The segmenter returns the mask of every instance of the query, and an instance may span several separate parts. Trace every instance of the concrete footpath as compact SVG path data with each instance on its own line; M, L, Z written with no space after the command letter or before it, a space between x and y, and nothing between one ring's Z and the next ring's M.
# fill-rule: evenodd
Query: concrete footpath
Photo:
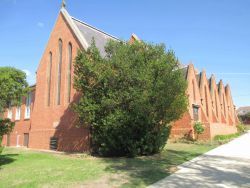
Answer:
M240 137L224 145L218 147L198 157L179 166L178 167L179 170L175 173L149 186L151 188L156 188L160 187L169 188L210 188L228 188L243 187L250 188L250 131Z

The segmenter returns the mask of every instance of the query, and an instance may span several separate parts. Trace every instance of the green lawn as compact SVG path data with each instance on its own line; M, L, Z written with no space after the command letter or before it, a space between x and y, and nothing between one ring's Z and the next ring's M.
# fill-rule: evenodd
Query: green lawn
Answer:
M203 144L169 143L161 154L134 158L99 158L83 155L65 155L37 152L23 149L5 148L0 156L0 187L79 187L83 186L102 187L144 187L157 181L167 176L176 170L176 166L201 154L215 147L215 145Z

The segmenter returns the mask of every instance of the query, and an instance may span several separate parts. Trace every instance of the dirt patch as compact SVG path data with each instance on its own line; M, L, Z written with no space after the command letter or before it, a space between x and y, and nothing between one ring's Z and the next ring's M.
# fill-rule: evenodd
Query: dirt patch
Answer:
M93 188L101 188L99 187L106 188L110 188L110 187L114 188L119 187L124 184L129 182L129 177L127 175L123 174L110 174L108 175L102 176L100 179L83 183L71 186L75 188L86 188L84 187Z

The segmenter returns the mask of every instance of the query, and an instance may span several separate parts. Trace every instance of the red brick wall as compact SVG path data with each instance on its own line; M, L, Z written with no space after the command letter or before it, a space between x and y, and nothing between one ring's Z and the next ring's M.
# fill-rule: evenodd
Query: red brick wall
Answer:
M30 118L32 118L32 111L35 98L35 91L33 87L32 95L31 107L31 112L30 117L29 119L25 119L26 98L27 97L23 97L22 100L21 109L20 120L16 120L16 107L13 107L12 110L12 118L11 120L16 123L15 124L14 130L10 134L10 146L17 146L18 143L19 146L23 146L24 137L24 133L29 133L31 127L31 123ZM7 136L6 134L3 138L2 144L5 145L7 145ZM4 117L7 118L7 110L4 114ZM19 142L17 143L17 140L19 136Z
M58 150L75 151L81 151L88 150L89 141L88 136L88 129L76 128L74 121L74 116L70 109L70 104L67 100L67 84L68 56L68 44L72 43L72 58L74 59L80 46L76 38L67 24L62 14L60 13L51 35L39 65L37 72L36 101L34 107L31 124L30 139L30 148L49 149L50 137L58 137ZM60 105L58 105L56 100L57 92L58 67L59 59L59 49L58 44L60 38L63 44L62 47L62 57L61 80L61 90ZM49 55L50 51L52 54L51 85L50 106L47 105L48 94L47 73L48 75ZM73 82L71 84L71 102L77 100L77 96L73 86ZM73 67L72 65L71 81L73 81Z
M183 137L188 134L193 136L193 125L194 121L193 112L193 104L200 106L199 111L199 121L203 123L205 130L203 134L199 136L199 139L205 140L208 139L212 139L215 135L222 134L231 134L236 132L238 130L236 128L237 120L229 86L225 89L221 80L217 88L217 84L213 75L210 80L207 79L205 71L198 75L195 71L194 66L191 64L188 66L186 79L188 84L187 93L189 103L187 112L181 119L173 123L172 129L170 137L174 138L178 138ZM224 105L225 107L226 114L224 114ZM217 106L217 112L215 111ZM193 83L195 85L193 88Z
M231 126L227 124L217 123L211 123L210 126L211 135L210 137L212 138L217 135L223 135L232 134L237 132L237 130L236 126Z
M170 137L170 138L174 139L183 138L192 138L193 136L192 120L189 113L187 113L189 112L185 113L181 119L173 123L172 126Z

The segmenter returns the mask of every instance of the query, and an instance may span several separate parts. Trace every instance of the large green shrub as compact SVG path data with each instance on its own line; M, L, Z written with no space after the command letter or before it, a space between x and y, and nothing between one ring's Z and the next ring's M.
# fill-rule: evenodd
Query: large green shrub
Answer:
M124 156L147 155L159 152L164 147L170 131L170 122L178 119L187 109L187 99L185 93L187 84L181 72L177 59L172 51L166 51L164 45L155 45L138 42L131 44L120 42L110 41L105 48L106 52L106 57L102 57L93 43L87 52L79 52L76 58L74 71L75 75L74 82L74 86L81 95L78 103L74 104L73 108L79 116L79 126L85 125L90 127L92 137L91 145L94 153L107 156Z

